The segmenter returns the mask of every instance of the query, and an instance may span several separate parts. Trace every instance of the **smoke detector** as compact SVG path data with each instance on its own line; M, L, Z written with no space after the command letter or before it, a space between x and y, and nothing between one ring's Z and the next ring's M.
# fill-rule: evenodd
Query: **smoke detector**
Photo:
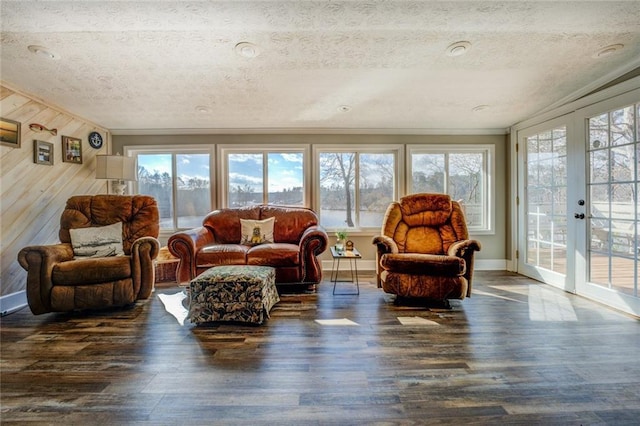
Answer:
M253 58L257 57L260 53L259 47L252 43L248 42L241 42L236 44L234 49L237 54L245 58Z

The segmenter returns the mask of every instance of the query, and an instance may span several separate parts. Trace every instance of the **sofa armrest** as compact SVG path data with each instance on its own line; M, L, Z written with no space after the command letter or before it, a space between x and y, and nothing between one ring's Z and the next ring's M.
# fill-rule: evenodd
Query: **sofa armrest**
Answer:
M27 297L30 309L36 315L51 311L51 305L49 296L53 287L52 280L52 273L54 266L58 263L73 260L74 256L73 249L70 243L41 246L29 246L22 249L18 254L18 262L27 272Z
M302 235L299 243L301 259L302 273L302 282L307 283L311 283L318 284L322 279L322 269L319 261L317 257L326 250L328 243L328 236L324 228L318 225L307 227Z
M468 283L467 292L467 297L471 296L473 272L474 270L474 253L481 250L481 245L479 241L470 239L468 240L462 240L452 243L448 250L448 255L460 257L464 259L466 263L466 271L464 275Z
M169 250L175 257L179 258L179 262L176 273L176 278L179 284L187 282L196 277L196 254L201 247L214 243L214 238L211 232L205 227L199 227L173 234L169 239L167 245Z
M134 289L134 293L137 299L145 299L149 297L153 289L155 281L155 268L154 261L157 257L159 253L160 247L159 241L153 237L142 237L134 241L131 250L131 264L132 278Z
M396 243L392 238L385 235L378 235L373 238L372 243L377 246L376 255L376 279L377 287L381 288L382 284L380 275L383 270L381 263L381 257L385 254L389 253L391 254L395 254L399 253L398 247Z

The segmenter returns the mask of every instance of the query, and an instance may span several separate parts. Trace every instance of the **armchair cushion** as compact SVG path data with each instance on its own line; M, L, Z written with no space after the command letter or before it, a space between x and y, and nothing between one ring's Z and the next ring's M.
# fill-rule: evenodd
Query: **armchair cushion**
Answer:
M69 231L72 245L75 256L102 257L124 255L122 240L122 222L117 222L110 225L85 228L71 229Z
M385 270L395 272L407 274L426 275L438 275L456 277L464 274L466 265L464 259L453 256L437 255L415 253L411 254L386 254L381 257L381 265Z
M109 281L115 281L125 279L131 277L131 261L129 257L121 256L114 256L106 258L77 258L73 261L59 263L54 266L52 273L52 282L56 285L72 286L103 283Z

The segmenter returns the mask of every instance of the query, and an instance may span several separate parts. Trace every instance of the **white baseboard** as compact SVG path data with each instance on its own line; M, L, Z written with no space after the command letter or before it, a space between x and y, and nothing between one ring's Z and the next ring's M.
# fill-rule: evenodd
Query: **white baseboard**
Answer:
M475 270L497 270L499 271L506 270L509 263L506 259L475 259ZM375 260L356 260L358 271L375 271ZM333 260L323 260L322 265L323 271L330 272L333 267ZM348 259L342 259L339 265L339 271L349 271L350 267Z
M3 316L7 315L27 307L27 303L26 290L20 291L3 296L0 296L0 315Z

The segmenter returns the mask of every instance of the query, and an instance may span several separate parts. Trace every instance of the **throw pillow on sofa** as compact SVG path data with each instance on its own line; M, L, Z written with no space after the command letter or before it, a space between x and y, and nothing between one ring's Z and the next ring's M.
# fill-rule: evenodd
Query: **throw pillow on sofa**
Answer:
M122 239L122 222L117 222L109 226L69 229L71 242L75 256L84 257L106 257L111 256L124 255Z
M241 244L248 245L256 245L266 243L274 243L273 228L274 230L275 216L264 220L254 220L240 219L241 225L241 232L242 236L241 240Z

